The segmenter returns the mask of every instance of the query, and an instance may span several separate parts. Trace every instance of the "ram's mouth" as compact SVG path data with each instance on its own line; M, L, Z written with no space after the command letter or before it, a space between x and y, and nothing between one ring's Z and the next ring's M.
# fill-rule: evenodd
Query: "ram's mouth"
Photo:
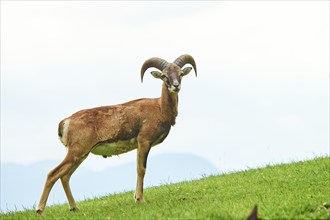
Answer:
M181 89L181 85L177 86L179 87L172 86L168 87L169 92L172 93L179 93L180 89Z

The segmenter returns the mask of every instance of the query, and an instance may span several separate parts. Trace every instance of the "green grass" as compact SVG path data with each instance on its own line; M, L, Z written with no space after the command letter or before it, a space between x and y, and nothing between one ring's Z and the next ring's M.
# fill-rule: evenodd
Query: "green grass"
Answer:
M1 214L1 219L119 219L245 219L256 203L259 209L259 217L266 219L330 219L330 157L326 157L303 162L273 166L216 176L212 176L197 180L149 188L145 190L145 197L146 201L142 204L136 204L133 199L133 192L116 194L84 201L78 203L80 210L76 212L68 212L68 205L62 205L47 207L43 216L38 217L33 210Z

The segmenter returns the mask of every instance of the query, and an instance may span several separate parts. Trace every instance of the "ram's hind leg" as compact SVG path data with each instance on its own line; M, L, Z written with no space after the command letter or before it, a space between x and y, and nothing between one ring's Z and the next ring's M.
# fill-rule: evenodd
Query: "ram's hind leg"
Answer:
M74 172L79 166L87 157L89 155L87 155L80 159L80 161L74 166L73 166L69 172L63 176L61 178L62 185L64 189L65 193L67 197L70 209L70 211L74 211L78 210L78 208L75 201L71 191L69 182L71 177Z
M82 152L80 152L76 150L71 150L75 148L68 148L68 151L66 156L62 162L56 167L48 173L47 177L41 197L38 205L36 209L37 213L41 215L44 210L45 206L50 192L53 186L59 178L61 178L67 174L71 171L73 172L75 168L78 165L82 162L82 159L86 157L88 153L87 154Z

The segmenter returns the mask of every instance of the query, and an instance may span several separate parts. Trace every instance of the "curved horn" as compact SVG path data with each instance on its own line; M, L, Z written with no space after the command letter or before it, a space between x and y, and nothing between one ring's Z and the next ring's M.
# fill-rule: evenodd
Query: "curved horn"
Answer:
M197 71L196 64L193 57L191 55L185 54L180 56L173 62L181 68L186 64L187 64L187 63L192 65L194 69L196 77L197 75Z
M143 77L146 70L151 67L154 67L162 71L169 63L163 59L155 57L154 57L145 61L143 65L142 64L141 73L141 82L143 82Z

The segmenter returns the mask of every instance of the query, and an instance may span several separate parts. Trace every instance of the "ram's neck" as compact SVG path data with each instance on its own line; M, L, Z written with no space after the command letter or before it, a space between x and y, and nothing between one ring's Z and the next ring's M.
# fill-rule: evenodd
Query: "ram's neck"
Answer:
M178 93L170 93L167 88L165 84L166 83L163 83L162 88L162 93L160 99L160 105L163 116L163 118L171 123L172 126L173 124L174 126L176 117L178 114Z

